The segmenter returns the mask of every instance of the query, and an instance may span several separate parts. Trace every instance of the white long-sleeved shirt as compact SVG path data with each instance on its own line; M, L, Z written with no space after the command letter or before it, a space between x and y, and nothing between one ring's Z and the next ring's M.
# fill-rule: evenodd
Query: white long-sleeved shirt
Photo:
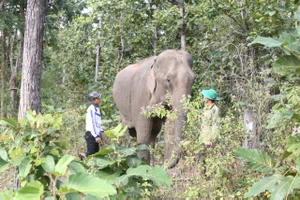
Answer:
M100 132L104 132L104 130L102 128L102 123L101 119L100 108L99 107L92 104L92 105L89 106L86 112L86 131L90 131L92 135L96 138L100 136Z

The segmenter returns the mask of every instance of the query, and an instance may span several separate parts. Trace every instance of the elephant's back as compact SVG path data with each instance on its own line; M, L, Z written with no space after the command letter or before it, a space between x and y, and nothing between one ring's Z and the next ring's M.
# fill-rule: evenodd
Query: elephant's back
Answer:
M129 128L132 127L131 123L132 121L131 110L130 101L131 103L130 96L130 88L132 84L132 76L135 72L135 67L137 66L131 65L118 72L117 74L113 85L113 95L114 101L117 107L120 112L122 122L128 126Z
M136 100L137 99L133 100L133 98L138 98L139 95L143 95L144 92L142 88L146 86L146 84L142 82L145 81L149 70L151 68L150 63L152 63L155 57L150 57L128 66L117 73L113 86L113 97L121 116L122 122L128 126L129 128L134 127L133 112L132 106L138 106Z

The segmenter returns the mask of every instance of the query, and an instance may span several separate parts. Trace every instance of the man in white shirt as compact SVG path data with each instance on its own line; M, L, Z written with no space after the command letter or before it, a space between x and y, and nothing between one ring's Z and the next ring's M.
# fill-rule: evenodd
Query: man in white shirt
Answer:
M87 143L87 150L86 154L87 158L90 155L95 153L99 151L99 142L103 142L104 136L104 131L102 128L102 123L101 119L100 108L99 109L101 95L97 92L93 91L95 92L91 92L88 96L89 101L92 103L88 108L86 112L86 128L85 139Z

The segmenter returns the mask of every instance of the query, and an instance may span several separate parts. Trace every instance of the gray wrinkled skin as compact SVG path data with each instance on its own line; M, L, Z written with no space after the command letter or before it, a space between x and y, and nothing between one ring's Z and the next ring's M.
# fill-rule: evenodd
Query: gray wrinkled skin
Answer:
M136 137L139 144L146 144L154 147L155 140L165 120L157 118L148 118L141 114L141 108L153 105L159 103L165 103L167 90L170 93L173 104L172 105L173 109L180 110L178 120L170 122L165 131L165 160L168 160L168 165L170 168L175 166L179 162L180 150L178 144L182 138L182 126L186 118L185 113L181 111L181 105L180 100L185 96L190 94L192 85L196 76L192 71L192 65L193 61L191 55L184 51L170 50L166 50L159 55L147 58L135 64L129 65L118 73L115 79L113 90L113 94L114 100L119 110L122 123L128 126L130 135ZM144 157L150 164L150 152L146 151L139 152L138 157Z

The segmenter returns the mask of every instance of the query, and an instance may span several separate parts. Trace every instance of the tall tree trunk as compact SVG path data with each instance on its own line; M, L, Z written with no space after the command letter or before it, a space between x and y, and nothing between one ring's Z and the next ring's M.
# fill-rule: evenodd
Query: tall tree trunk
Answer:
M186 25L184 21L184 18L185 10L183 2L181 7L179 7L180 11L180 16L182 21L181 28L181 50L186 50Z
M120 70L121 65L123 58L125 50L124 40L123 39L122 34L120 38L121 39L120 43L121 41L121 51L118 51L118 61L116 69L117 69L117 72L121 71Z
M14 32L11 39L9 41L10 44L9 49L10 49L9 56L9 66L11 67L11 71L13 71L14 65L14 53L15 43L17 36L17 34L18 30L14 30Z
M25 26L24 37L24 44L23 61L22 76L20 98L20 103L18 117L19 120L23 118L27 110L35 110L38 114L41 110L41 105L40 88L41 82L42 64L43 42L44 26L46 7L47 0L28 0L27 6Z
M18 58L17 58L15 66L13 67L10 79L10 92L11 102L13 110L17 111L18 106L17 95L17 91L19 88L18 78L18 74L22 67L23 48L24 46L24 33L22 32L20 32L20 38L19 47Z
M153 51L155 57L157 54L157 41L158 43L157 29L155 26L153 32L154 32L154 36Z
M10 50L9 57L10 65L9 63L11 70L11 76L13 76L15 66L14 65L14 57L15 45L15 41L17 37L17 34L18 30L16 30L18 29L14 30L14 33L10 41ZM14 113L16 113L14 107L14 103L13 101L9 101L11 102L8 114L7 115L8 118L12 118ZM11 88L11 83L10 85L10 90ZM11 93L11 90L10 91Z
M21 29L19 33L20 35L19 47L18 56L16 60L16 64L11 66L12 67L12 71L10 79L10 94L13 111L17 111L18 107L18 104L17 91L19 88L18 78L18 74L22 67L22 62L24 43L24 33L22 29ZM25 15L24 8L20 8L20 21L21 23L24 21Z
M96 51L96 58L95 73L95 83L97 83L99 70L100 63L100 59L101 51L100 41L97 42Z
M100 17L99 20L98 27L99 25L98 39L96 49L96 59L95 74L95 82L97 82L99 70L100 65L101 51L101 43L100 39L101 35L102 23L102 21Z
M2 36L1 39L2 56L1 61L2 59L1 66L1 118L5 117L4 108L5 95L6 81L6 44L5 40L6 40L5 30L4 29L1 33Z
M6 83L5 79L6 73L6 48L5 39L6 41L5 34L5 29L3 29L1 33L1 46L2 50L1 65L1 90L0 111L0 116L2 119L5 115L4 113L4 109L5 91L5 87ZM0 11L4 11L5 7L5 0L3 0L0 4Z
M186 50L186 25L184 19L185 10L184 6L184 2L179 0L169 0L169 2L178 7L180 11L180 17L182 21L181 28L181 50Z

